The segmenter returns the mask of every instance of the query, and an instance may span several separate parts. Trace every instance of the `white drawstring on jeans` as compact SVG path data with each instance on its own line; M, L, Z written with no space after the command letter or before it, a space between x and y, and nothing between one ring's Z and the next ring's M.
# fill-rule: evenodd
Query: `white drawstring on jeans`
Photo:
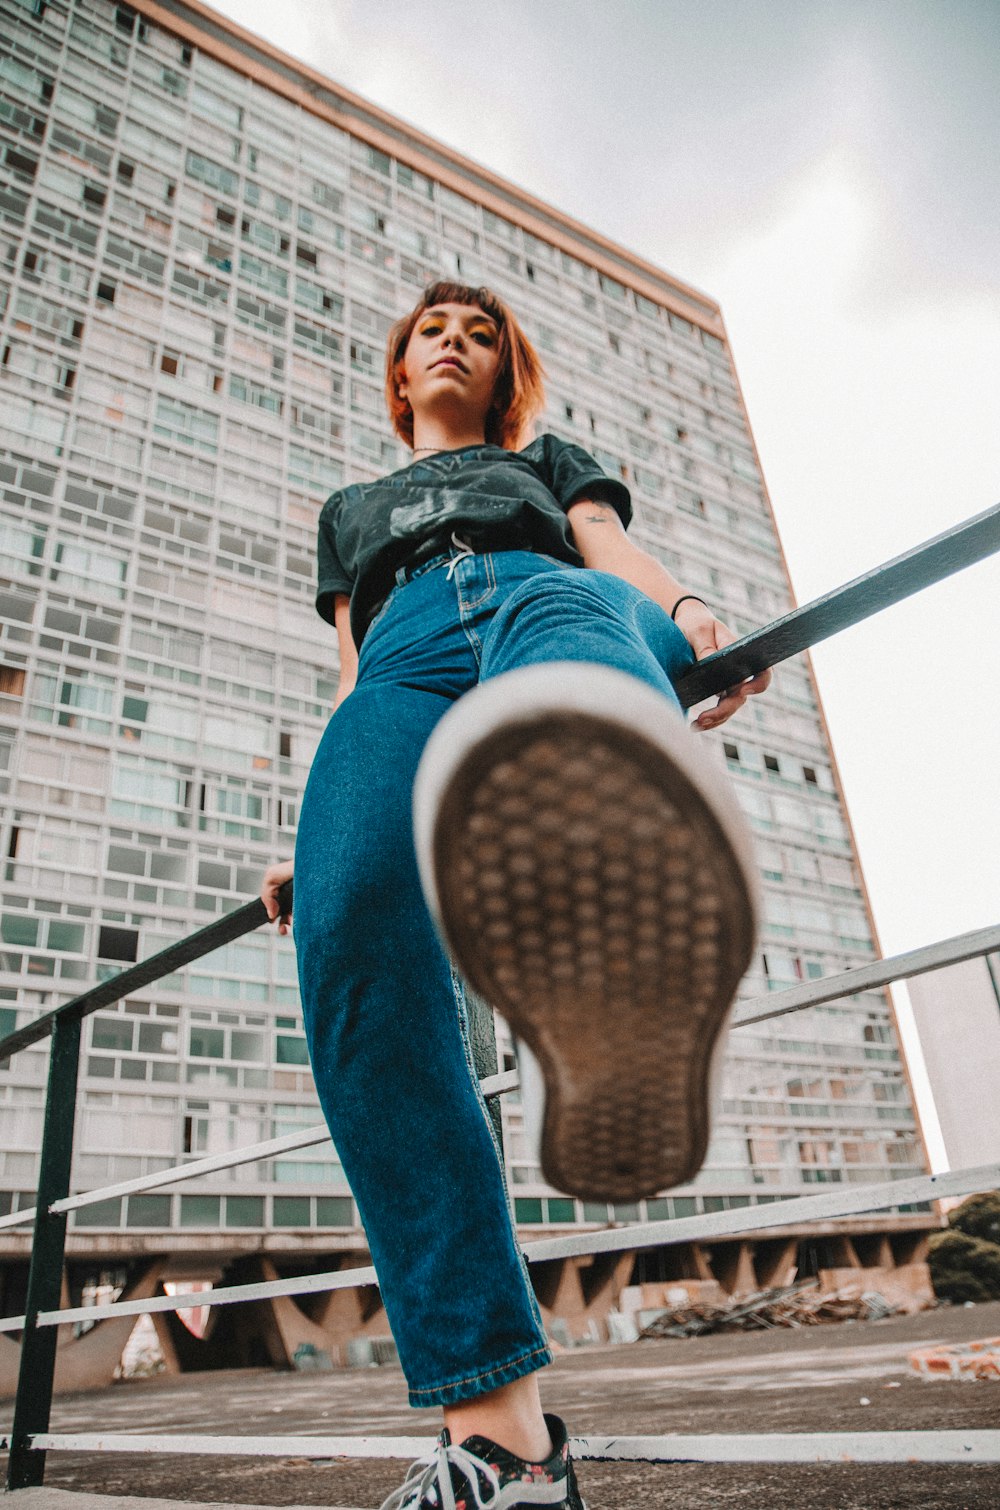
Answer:
M453 547L460 553L452 557L446 575L446 580L451 580L459 563L475 554L474 549L457 535L457 532L453 531L451 537Z

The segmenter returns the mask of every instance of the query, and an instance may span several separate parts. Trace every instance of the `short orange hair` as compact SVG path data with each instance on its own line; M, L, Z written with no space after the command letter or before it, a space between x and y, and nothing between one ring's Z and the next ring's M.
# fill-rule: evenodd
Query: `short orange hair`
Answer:
M509 306L488 289L447 281L438 281L427 285L418 304L390 328L387 345L385 390L388 410L394 430L408 446L413 447L413 412L407 400L398 392L406 349L417 322L426 310L447 303L478 306L497 323L499 334L499 368L491 406L486 418L485 441L514 451L530 439L529 427L545 406L542 363Z

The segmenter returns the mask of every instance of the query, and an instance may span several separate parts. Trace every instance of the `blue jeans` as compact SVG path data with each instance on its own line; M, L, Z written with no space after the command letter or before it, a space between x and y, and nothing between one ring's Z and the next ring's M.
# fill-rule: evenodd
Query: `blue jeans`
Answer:
M634 674L679 706L670 682L694 660L688 643L661 607L622 579L521 550L436 560L400 578L362 643L357 686L331 719L317 752L303 801L295 853L295 931L304 1017L317 1091L367 1235L384 1302L414 1405L449 1404L493 1390L551 1361L546 1338L514 1229L503 1172L472 1064L464 989L442 948L423 901L412 840L411 793L419 757L434 727L452 703L477 682L526 664L563 660L603 663Z

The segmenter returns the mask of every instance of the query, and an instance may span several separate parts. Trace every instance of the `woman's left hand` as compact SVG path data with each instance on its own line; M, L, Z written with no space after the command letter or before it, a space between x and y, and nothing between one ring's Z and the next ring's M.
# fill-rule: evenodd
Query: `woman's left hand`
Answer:
M727 626L713 616L708 608L695 599L689 599L678 606L676 622L693 648L697 660L701 660L735 641L737 637ZM703 731L716 728L725 722L743 707L748 697L765 691L772 679L772 671L767 669L729 689L719 696L716 706L701 713L693 722L692 727Z

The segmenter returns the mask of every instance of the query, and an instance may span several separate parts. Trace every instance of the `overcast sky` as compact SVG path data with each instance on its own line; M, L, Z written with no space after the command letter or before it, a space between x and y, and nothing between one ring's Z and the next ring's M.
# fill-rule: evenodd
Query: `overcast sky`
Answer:
M282 0L216 0L216 8L319 70L712 295L721 303L798 600L803 602L1000 500L1000 4L995 0L623 0L603 7L577 0L420 0ZM885 954L1000 920L1000 556L820 646L814 660Z

